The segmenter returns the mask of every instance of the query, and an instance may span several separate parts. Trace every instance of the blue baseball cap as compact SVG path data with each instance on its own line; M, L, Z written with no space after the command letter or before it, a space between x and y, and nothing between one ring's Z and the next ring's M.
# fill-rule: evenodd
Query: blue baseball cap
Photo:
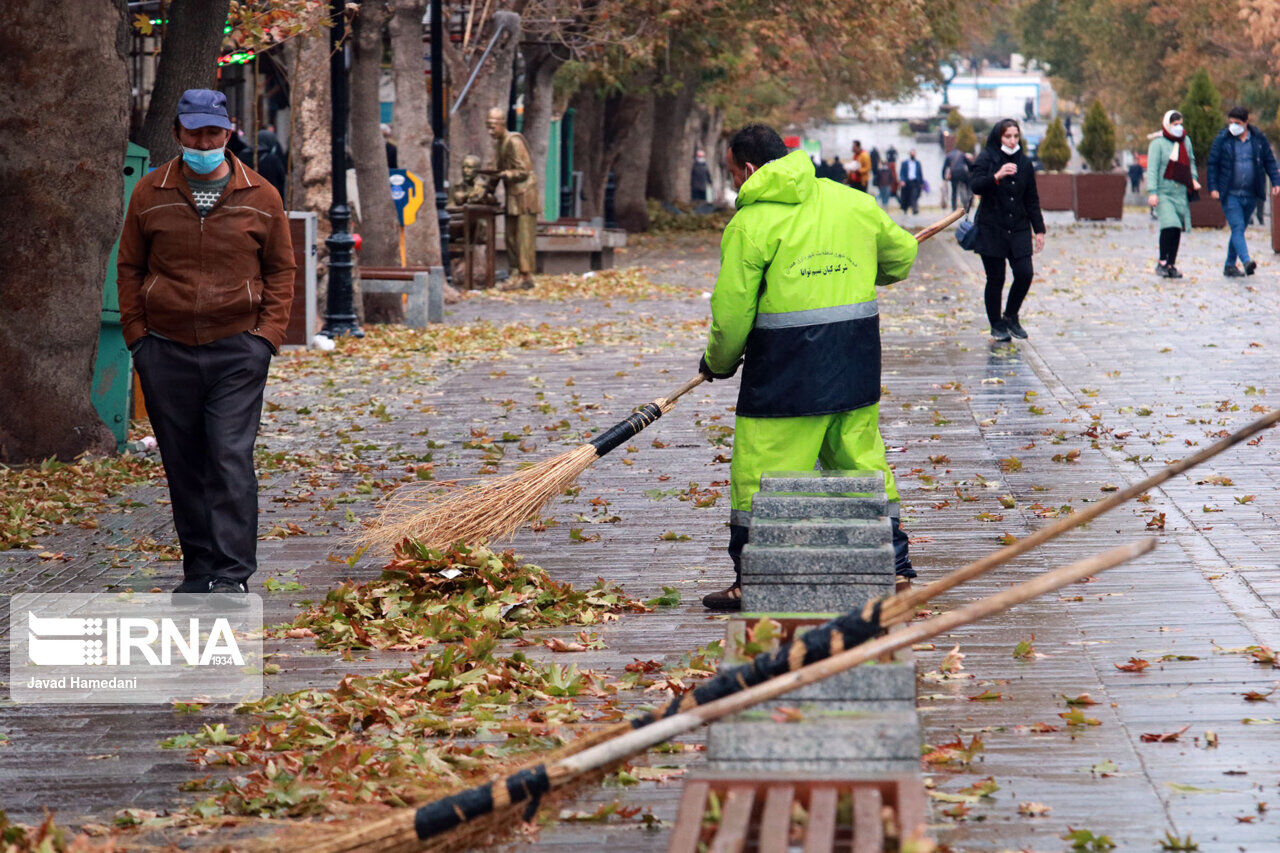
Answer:
M233 129L226 107L226 96L221 92L205 89L189 89L184 92L177 107L177 118L183 127L190 130L211 126L229 130Z

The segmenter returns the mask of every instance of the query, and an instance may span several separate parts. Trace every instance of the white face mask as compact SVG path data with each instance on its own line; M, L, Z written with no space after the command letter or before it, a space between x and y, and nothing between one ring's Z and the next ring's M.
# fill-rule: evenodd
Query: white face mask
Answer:
M1174 125L1169 128L1169 134L1175 138L1182 138L1184 134L1184 127L1181 125Z
M1230 133L1234 136L1239 136L1243 133L1245 129L1244 125L1235 123L1230 123L1228 127Z
M1001 144L1001 150L1007 155L1012 155L1021 149L1017 146L1011 147Z

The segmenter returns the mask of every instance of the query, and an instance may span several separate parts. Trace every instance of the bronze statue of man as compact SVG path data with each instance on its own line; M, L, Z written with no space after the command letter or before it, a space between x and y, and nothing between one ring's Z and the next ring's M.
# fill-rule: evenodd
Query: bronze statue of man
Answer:
M505 188L505 240L512 277L501 289L532 289L534 285L532 275L536 262L536 224L539 207L537 180L528 146L521 134L507 131L506 112L499 108L494 108L488 113L487 126L496 145L496 177L501 179Z

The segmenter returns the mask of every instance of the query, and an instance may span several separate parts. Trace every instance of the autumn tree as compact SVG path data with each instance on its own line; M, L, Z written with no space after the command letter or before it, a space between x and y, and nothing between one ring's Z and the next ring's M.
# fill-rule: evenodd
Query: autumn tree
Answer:
M955 147L965 153L972 154L978 145L978 141L972 124L967 121L963 121L960 125L955 137Z
M181 94L187 89L198 88L215 89L217 78L217 60L222 47L231 0L173 0L166 5L162 4L168 19L161 22L159 30L161 45L155 80L143 125L136 141L149 151L152 164L162 163L178 155L181 149L173 136L172 123ZM145 32L150 30L150 22L136 21Z
M0 234L9 257L0 281L0 304L6 321L0 325L0 388L5 389L0 426L0 463L19 463L55 456L67 460L84 452L113 453L116 442L91 403L90 392L108 259L122 221L125 141L128 129L127 27L122 4L111 0L30 0L0 5L0 101L22 108L7 110L0 131Z

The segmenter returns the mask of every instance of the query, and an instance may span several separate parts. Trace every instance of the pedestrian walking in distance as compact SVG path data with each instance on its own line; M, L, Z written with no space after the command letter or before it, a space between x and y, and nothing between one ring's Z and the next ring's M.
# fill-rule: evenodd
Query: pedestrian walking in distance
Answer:
M174 523L182 549L184 578L174 592L244 593L256 566L258 488L253 459L270 359L283 343L292 301L295 264L288 223L275 187L225 149L232 132L223 93L195 88L182 94L172 130L184 153L140 178L129 202L118 252L118 289L124 338L132 353L168 480Z
M1271 195L1280 195L1280 171L1268 140L1262 132L1248 121L1248 109L1237 105L1228 113L1228 125L1216 137L1210 150L1207 170L1206 183L1212 198L1220 200L1230 229L1224 276L1235 277L1255 274L1257 263L1250 258L1245 238L1246 221L1259 202L1266 198L1266 180L1271 179ZM1237 264L1237 259L1244 264L1243 272Z
M1015 119L1004 119L995 125L970 171L971 190L982 199L975 220L978 233L976 250L981 255L986 275L985 305L992 336L996 341L1009 341L1012 335L1024 340L1028 335L1019 320L1019 312L1029 290L1034 274L1032 254L1044 249L1045 227L1039 202L1033 166L1020 147L1020 127ZM1003 314L1001 309L1006 263L1012 271L1013 279Z
M737 192L737 212L723 232L720 269L711 299L712 329L698 370L709 379L730 379L742 363L743 374L736 409L735 436L730 472L731 498L729 553L734 563L735 581L729 588L703 597L708 609L740 610L741 553L749 538L753 502L764 472L779 470L846 469L880 470L884 475L893 532L896 574L913 578L907 537L898 523L899 497L879 429L880 343L876 287L905 279L919 250L914 236L895 224L871 196L817 177L805 151L788 152L780 136L770 127L755 123L738 131L730 140L727 162Z
M901 207L904 212L908 211L919 214L919 198L923 189L923 174L922 167L916 156L915 150L911 149L908 154L908 158L902 162L899 168L899 180L901 184Z
M1160 277L1181 278L1176 262L1182 232L1191 230L1189 193L1199 190L1198 174L1192 142L1186 135L1182 116L1176 109L1165 112L1160 133L1151 141L1148 152L1146 181L1149 189L1148 204L1155 210L1159 223L1159 258L1155 273Z

